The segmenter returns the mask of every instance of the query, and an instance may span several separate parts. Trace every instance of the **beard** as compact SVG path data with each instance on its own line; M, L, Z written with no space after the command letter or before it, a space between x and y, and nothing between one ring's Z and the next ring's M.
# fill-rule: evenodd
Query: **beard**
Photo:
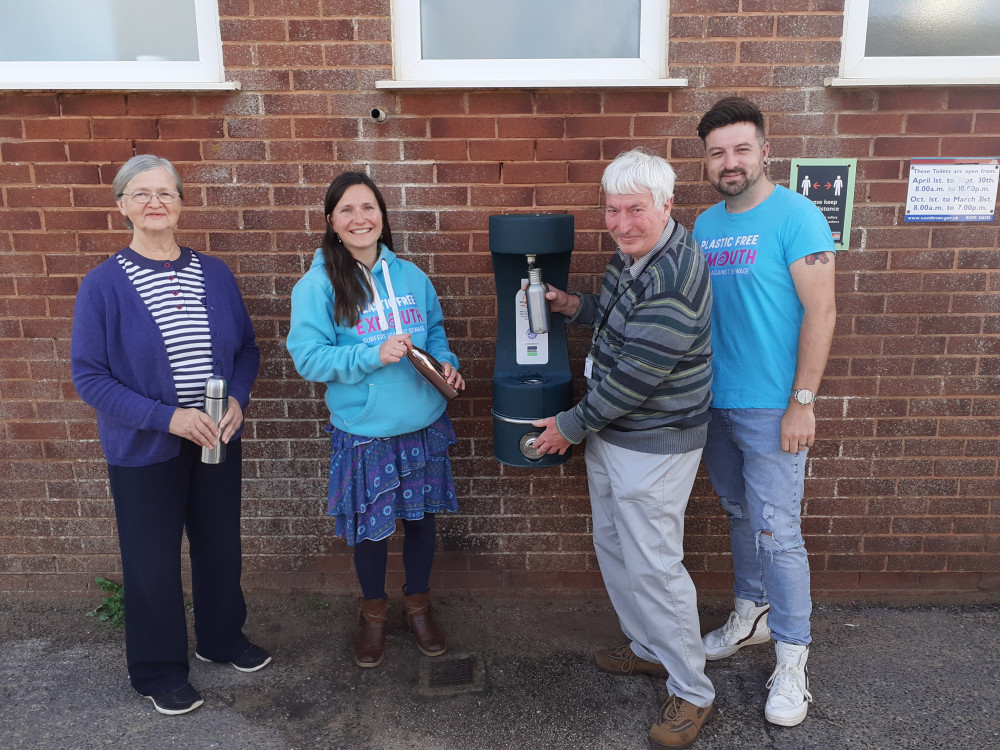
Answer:
M716 181L711 181L712 186L721 194L728 197L734 197L740 195L748 190L756 184L762 176L763 172L759 172L754 175L750 175L743 169L736 171L723 172ZM734 182L725 182L725 178L741 174L742 178Z

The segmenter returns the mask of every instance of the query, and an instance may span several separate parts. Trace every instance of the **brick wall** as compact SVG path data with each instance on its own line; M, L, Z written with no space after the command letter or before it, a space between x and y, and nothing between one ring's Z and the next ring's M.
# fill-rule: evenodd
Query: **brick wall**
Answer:
M488 215L512 210L573 212L577 229L572 286L591 291L612 249L603 235L597 183L607 160L637 144L669 158L679 175L675 216L687 226L718 196L704 182L695 127L700 114L721 96L739 92L755 99L769 116L772 177L786 184L793 157L853 157L859 159L851 249L838 258L838 328L818 410L820 441L809 462L804 521L818 595L830 597L995 597L1000 583L1000 323L998 224L902 224L910 156L1000 156L1000 97L995 87L943 87L847 90L824 88L823 79L837 74L843 0L672 0L670 75L689 78L689 88L667 91L606 89L393 92L374 89L374 81L391 77L389 0L221 0L226 76L243 84L238 94L18 93L0 96L0 590L24 596L77 594L92 589L94 576L119 572L113 512L92 411L76 398L67 364L73 300L81 276L129 239L108 190L117 167L134 153L154 152L172 159L187 182L181 242L224 258L238 275L258 333L264 361L247 420L244 503L245 580L248 590L351 592L356 588L349 556L323 513L327 454L321 389L298 378L284 350L291 287L303 272L322 231L321 201L328 181L344 168L365 168L383 186L402 253L429 272L442 298L453 344L470 388L450 409L461 437L452 455L463 512L442 520L435 588L456 592L541 593L594 592L603 588L591 545L584 465L580 456L556 470L502 468L492 457L490 398L496 311L486 229ZM731 583L726 524L703 474L697 482L688 513L687 562L703 592L725 592ZM579 367L585 341L578 335L570 344ZM385 123L370 120L373 106L390 113ZM397 545L391 563L396 587L401 566Z

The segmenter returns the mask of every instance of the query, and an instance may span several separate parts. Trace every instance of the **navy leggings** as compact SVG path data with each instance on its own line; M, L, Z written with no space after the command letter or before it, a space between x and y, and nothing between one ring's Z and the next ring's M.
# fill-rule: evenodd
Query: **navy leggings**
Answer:
M429 578L436 546L435 513L425 513L422 519L414 521L402 520L405 534L403 544L403 558L406 580L404 590L405 594L421 594L429 589ZM367 599L385 598L385 583L388 549L388 538L379 541L365 540L354 545L354 561L363 597Z

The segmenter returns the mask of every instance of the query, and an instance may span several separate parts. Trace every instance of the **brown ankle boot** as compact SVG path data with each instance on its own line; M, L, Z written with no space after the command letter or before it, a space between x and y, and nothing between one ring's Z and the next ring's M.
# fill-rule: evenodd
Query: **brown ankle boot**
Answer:
M356 665L363 668L370 668L377 667L383 659L387 622L387 597L369 600L360 597L358 601L360 610L359 621L360 629L354 643Z
M446 652L446 644L444 634L434 621L431 610L429 590L421 594L405 595L406 618L420 651L427 656L438 656Z

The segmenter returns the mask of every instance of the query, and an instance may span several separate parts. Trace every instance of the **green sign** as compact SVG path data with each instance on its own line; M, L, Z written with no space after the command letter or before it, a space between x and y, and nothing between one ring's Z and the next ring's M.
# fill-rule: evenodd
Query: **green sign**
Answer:
M827 219L837 251L847 250L849 244L856 169L856 159L836 159L812 158L810 159L793 159L791 163L790 188L810 199L820 210Z

